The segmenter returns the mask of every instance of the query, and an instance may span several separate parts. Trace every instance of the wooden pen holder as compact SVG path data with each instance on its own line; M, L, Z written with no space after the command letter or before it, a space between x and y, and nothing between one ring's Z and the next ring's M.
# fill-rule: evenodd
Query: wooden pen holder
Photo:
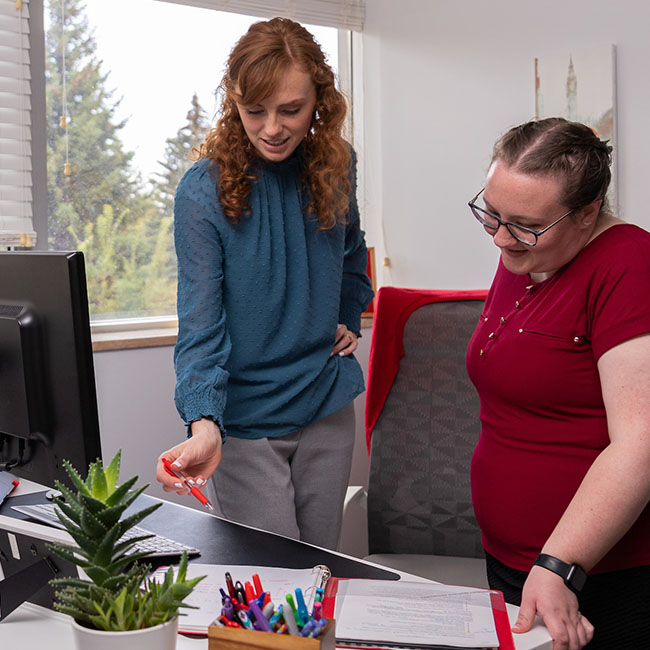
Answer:
M208 630L209 650L335 650L336 646L335 631L335 619L328 619L328 625L322 633L316 638L309 638L289 635L224 627L210 626Z

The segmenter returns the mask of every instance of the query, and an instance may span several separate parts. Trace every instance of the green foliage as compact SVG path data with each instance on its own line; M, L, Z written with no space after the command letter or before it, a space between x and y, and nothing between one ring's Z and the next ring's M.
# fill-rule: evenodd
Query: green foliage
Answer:
M52 249L69 250L75 247L69 228L79 231L94 221L105 203L110 203L118 214L132 205L132 198L140 192L141 184L131 168L133 153L124 151L119 134L125 123L116 121L115 112L120 102L113 99L113 92L107 88L108 74L103 74L96 53L96 43L92 36L81 0L66 0L63 18L59 0L48 0L49 26L46 36L46 106L48 178L49 242ZM65 55L66 110L64 115L63 83L64 79L64 51ZM73 174L65 176L66 149ZM60 128L61 116L66 118L67 128Z
M87 19L83 0L66 0L63 17L60 0L45 0L49 18L46 36L47 154L49 247L54 250L82 250L85 254L91 316L114 317L175 314L176 269L172 232L173 195L178 182L190 163L186 155L203 140L208 129L208 120L195 94L185 123L173 137L167 139L162 172L148 182L133 167L133 152L126 151L121 140L121 131L126 122L116 118L120 100L110 88L110 72L103 72L104 63L97 58L95 40ZM60 119L64 112L63 82L64 78L63 52L65 52L66 128L60 128ZM64 175L66 152L71 166L71 175Z
M187 114L185 125L178 130L175 137L167 139L163 161L158 161L164 171L157 174L160 179L157 183L158 187L158 199L163 215L172 215L175 190L183 175L192 164L193 155L205 138L209 130L209 121L205 112L199 102L198 97L195 92L191 101L191 107Z
M85 481L67 460L63 463L76 492L57 482L62 497L55 498L57 516L77 545L58 543L48 545L51 550L64 559L80 567L90 580L75 578L60 578L50 581L57 588L55 606L57 610L70 615L79 622L98 629L118 631L150 627L166 621L177 615L180 607L188 607L182 602L202 578L186 580L187 554L183 553L175 580L172 567L168 570L162 584L146 577L152 567L140 562L147 554L133 551L134 543L150 536L142 536L121 542L122 535L163 504L155 504L124 517L126 510L148 485L133 489L137 476L118 485L121 455L119 451L105 469L99 460L91 464Z

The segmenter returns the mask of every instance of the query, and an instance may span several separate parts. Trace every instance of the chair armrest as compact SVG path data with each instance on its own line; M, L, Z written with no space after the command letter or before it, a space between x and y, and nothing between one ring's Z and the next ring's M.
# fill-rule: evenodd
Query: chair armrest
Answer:
M343 511L341 531L339 543L339 551L352 556L361 558L368 555L367 505L367 490L362 486L348 486L346 494Z

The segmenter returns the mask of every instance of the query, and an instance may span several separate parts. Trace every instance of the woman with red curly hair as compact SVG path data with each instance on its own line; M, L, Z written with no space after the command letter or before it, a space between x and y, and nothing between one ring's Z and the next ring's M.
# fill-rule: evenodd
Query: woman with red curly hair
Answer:
M189 426L189 439L162 454L200 487L204 483L218 513L229 519L334 549L337 545L343 501L349 476L354 438L353 399L364 390L361 368L353 355L360 332L360 316L374 295L366 272L367 254L356 201L355 153L341 135L347 107L319 45L304 27L283 17L253 24L232 50L221 85L222 101L220 119L200 148L199 158L178 185L175 203L175 239L178 261L178 305L179 331L175 354L176 384L175 400L180 415ZM156 476L166 491L186 492L164 469L159 458Z

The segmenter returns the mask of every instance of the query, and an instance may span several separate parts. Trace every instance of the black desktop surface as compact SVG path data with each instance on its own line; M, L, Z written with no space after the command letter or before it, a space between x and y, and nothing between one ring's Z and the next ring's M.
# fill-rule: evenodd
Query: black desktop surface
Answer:
M306 568L321 564L325 564L336 578L365 578L397 580L399 575L391 571L375 567L335 553L264 531L253 529L215 517L192 508L185 507L142 494L135 502L135 510L160 501L163 505L139 524L141 527L196 547L201 550L201 555L190 559L195 562L213 564L270 566L290 568ZM10 509L12 505L22 505L46 502L45 491L8 498L0 508L0 514L22 519L27 517ZM160 564L166 564L169 560L163 560Z

